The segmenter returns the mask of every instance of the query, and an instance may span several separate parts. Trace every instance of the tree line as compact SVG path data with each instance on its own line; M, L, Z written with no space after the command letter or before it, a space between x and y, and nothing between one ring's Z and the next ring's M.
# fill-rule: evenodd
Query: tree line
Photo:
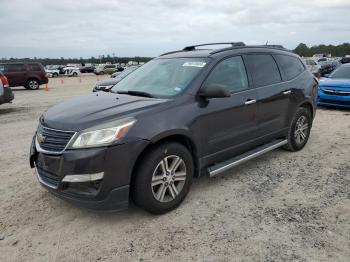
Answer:
M95 57L93 56L89 58L63 58L65 57L57 58L36 58L38 57L30 58L1 58L0 62L33 62L33 61L41 63L44 65L65 65L70 63L75 64L83 64L90 63L97 64L110 62L111 63L126 63L130 61L141 62L147 62L153 58L151 57L142 57L138 56L132 57L116 57L108 55L101 55L103 56ZM309 47L305 43L301 43L292 51L299 55L305 57L310 57L316 54L330 54L336 57L343 57L346 55L350 55L350 43L345 43L338 45L317 45Z
M84 64L91 63L95 64L112 63L127 63L130 61L134 61L139 63L142 62L147 62L153 58L151 57L142 57L138 56L132 57L114 57L109 55L105 56L104 55L99 57L81 58L83 57L77 58L66 58L62 57L60 58L36 58L38 57L30 58L1 58L0 62L34 62L32 61L38 62L44 65L56 65L77 64Z
M301 56L307 57L311 57L315 54L329 54L335 57L343 57L346 55L350 55L350 45L349 43L345 43L338 45L317 45L309 47L305 44L304 43L300 43L293 51L294 52Z

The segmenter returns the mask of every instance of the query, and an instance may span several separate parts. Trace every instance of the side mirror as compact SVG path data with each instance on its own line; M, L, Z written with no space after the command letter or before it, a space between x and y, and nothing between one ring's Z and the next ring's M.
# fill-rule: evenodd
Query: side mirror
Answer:
M209 98L220 98L229 97L231 96L230 92L227 91L224 86L220 85L208 85L210 86L205 86L203 91L200 93L198 94L202 97Z

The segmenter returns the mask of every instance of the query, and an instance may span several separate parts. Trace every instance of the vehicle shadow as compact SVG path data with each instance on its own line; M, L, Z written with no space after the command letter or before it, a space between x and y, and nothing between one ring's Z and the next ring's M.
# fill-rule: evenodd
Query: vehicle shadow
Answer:
M17 112L28 111L28 108L24 107L13 107L1 108L0 106L0 115L4 115L5 114Z

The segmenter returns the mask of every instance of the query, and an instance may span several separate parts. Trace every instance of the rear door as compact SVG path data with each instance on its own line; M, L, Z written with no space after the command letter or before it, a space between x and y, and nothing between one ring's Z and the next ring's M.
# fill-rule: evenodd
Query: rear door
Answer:
M4 73L5 75L8 79L10 86L23 86L26 84L27 74L26 64L21 64L17 63L15 64L6 64L4 70L5 68Z
M233 56L223 60L216 65L207 78L203 86L214 85L219 85L223 86L231 93L231 97L221 98L214 98L208 99L207 104L203 105L199 105L200 115L198 120L200 133L196 134L201 138L201 146L200 151L204 153L206 162L210 163L228 158L237 152L242 144L255 138L255 133L258 128L255 117L257 109L255 101L256 95L256 91L250 88L245 66L241 56Z
M259 127L257 134L258 137L264 137L280 131L285 127L286 120L289 101L289 91L283 82L282 84L282 78L278 67L275 60L271 54L265 53L257 53L255 54L249 54L245 56L253 82L254 87L257 91L257 120Z

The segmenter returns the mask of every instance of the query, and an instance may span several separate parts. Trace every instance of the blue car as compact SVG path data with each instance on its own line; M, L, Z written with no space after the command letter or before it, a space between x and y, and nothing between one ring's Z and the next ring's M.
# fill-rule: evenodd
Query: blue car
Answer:
M342 65L325 78L321 78L320 80L318 94L318 105L327 106L333 106L346 108L350 108L350 63Z

